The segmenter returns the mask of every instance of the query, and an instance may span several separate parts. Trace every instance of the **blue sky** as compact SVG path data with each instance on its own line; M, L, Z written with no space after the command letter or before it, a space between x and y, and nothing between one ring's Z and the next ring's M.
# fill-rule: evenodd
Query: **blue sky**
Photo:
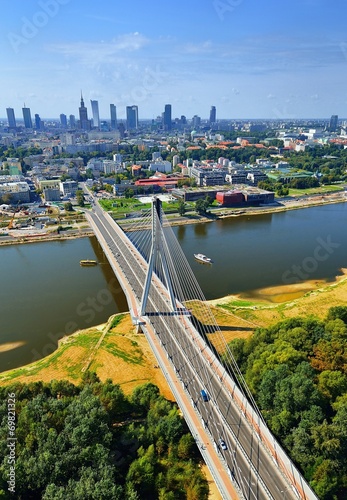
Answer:
M347 31L346 26L347 0L293 0L287 2L277 0L142 0L1 0L0 43L2 62L0 116L5 116L5 107L14 107L17 118L22 118L21 108L24 103L42 117L58 117L60 113L77 115L81 89L90 114L90 99L98 99L101 117L109 118L109 103L116 103L118 118L124 118L126 105L138 104L140 118L154 118L162 113L165 103L172 103L173 117L185 115L189 118L196 114L207 118L212 104L217 107L217 118L285 118L330 117L333 113L347 118Z

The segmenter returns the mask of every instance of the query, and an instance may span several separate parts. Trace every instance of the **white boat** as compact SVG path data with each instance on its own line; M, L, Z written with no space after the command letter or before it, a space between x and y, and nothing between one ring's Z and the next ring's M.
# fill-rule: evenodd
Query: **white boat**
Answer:
M212 259L203 254L199 253L198 254L194 254L195 259L196 259L201 262L208 263L212 263Z

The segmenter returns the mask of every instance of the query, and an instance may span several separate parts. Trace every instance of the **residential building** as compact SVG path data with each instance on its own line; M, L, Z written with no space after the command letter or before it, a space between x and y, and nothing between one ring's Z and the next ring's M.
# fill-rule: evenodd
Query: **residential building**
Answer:
M172 167L171 162L167 161L160 160L150 163L149 168L149 170L150 170L154 172L161 172L168 173L172 171Z
M249 183L254 184L252 185L257 186L258 182L267 180L268 179L267 175L262 172L259 170L253 170L253 171L248 173L247 175L247 179Z
M60 201L60 183L59 179L55 179L57 180L43 180L39 181L39 186L43 193L44 199L46 201Z
M63 194L65 196L74 196L78 188L78 183L75 181L63 181L65 182L60 182L60 190Z
M16 182L0 183L0 198L9 197L11 203L15 203L19 202L22 203L26 203L30 202L30 189L28 183L20 181L21 182Z

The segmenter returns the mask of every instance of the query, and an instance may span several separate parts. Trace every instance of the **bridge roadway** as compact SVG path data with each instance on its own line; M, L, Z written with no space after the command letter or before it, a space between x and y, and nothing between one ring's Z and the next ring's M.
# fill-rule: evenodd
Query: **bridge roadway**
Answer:
M278 466L278 459L264 445L258 434L259 427L251 424L245 416L245 401L236 401L234 391L235 385L193 325L185 311L179 314L172 311L167 290L158 279L154 278L155 286L151 285L145 318L140 319L154 331L172 364L177 376L189 398L218 454L221 462L228 472L232 483L238 491L237 497L251 499L265 499L316 498L305 482L295 483L297 488L292 488L293 479L292 475ZM147 270L147 263L114 221L95 204L94 211L86 215L100 242L106 244L106 254L116 260L123 276L123 287L126 293L133 318L139 317L138 312ZM203 402L200 393L203 387L210 397L208 402ZM218 443L221 437L226 441L228 449L223 451ZM223 498L236 498L231 492ZM127 283L125 287L124 278Z

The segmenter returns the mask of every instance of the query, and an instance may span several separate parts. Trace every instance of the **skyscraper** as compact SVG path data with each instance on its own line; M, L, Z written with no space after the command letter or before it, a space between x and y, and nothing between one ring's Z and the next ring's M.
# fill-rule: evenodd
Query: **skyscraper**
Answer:
M127 130L136 129L138 128L138 106L134 105L132 106L127 106L126 109L126 118Z
M111 129L113 130L117 129L117 118L116 107L114 104L110 104L110 109L111 125Z
M71 129L76 128L76 122L75 115L70 115L69 118L69 123Z
M60 121L61 125L63 128L67 128L67 116L64 114L60 114Z
M31 116L30 108L27 108L24 102L24 106L22 109L24 122L25 128L33 128Z
M165 108L163 115L163 125L165 130L171 130L172 126L172 112L171 105L166 103Z
M93 126L97 128L98 129L100 129L100 123L99 112L98 101L96 100L90 100L91 104L93 119Z
M329 129L332 132L336 132L338 123L338 115L332 115L330 120Z
M215 106L211 106L210 114L210 118L209 120L210 124L215 123L216 121L216 108Z
M83 97L81 92L81 104L79 108L80 128L83 130L90 130L90 123L88 119L88 114L86 106L85 108Z
M7 115L9 128L16 128L16 121L15 117L14 110L13 108L6 108Z
M42 127L42 122L40 117L39 114L35 114L35 127L38 131L39 130L44 127Z

